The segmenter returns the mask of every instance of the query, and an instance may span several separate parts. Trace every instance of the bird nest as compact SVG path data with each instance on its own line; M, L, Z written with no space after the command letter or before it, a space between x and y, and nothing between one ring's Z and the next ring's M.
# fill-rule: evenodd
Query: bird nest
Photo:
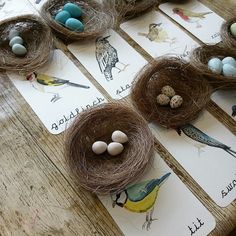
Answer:
M97 1L93 0L69 0L71 1L65 0L49 0L42 6L42 15L49 25L54 31L58 37L65 41L70 41L87 39L96 38L101 35L103 35L105 31L109 28L113 26L114 22L114 16L111 10L102 4ZM83 23L85 28L83 32L78 32L72 31L68 29L54 20L55 15L62 9L64 5L69 2L74 3L78 5L82 8L83 13L81 19Z
M208 67L208 62L211 58L216 57L220 59L222 59L226 57L232 57L236 59L236 50L231 48L224 47L215 45L206 45L197 48L193 51L191 57L190 62L192 65L199 73L200 74L204 75L214 89L214 90L223 89L236 89L236 81L235 77L229 77L222 75L217 74L211 71Z
M111 2L116 5L115 6L115 7L120 16L124 16L126 18L130 18L135 17L140 14L147 11L156 5L157 5L158 1L156 0L116 0Z
M210 99L212 89L208 82L198 74L194 68L187 63L175 58L164 58L157 60L146 66L138 73L132 88L131 98L135 105L146 118L148 121L157 123L167 128L171 128L176 129L194 120L198 116L200 112L206 105ZM157 96L161 93L161 89L167 85L171 86L175 91L179 95L183 98L183 103L181 107L174 109L170 108L170 106L162 106L157 103Z
M151 159L153 148L153 137L144 119L129 107L116 103L110 103L96 107L84 112L77 118L68 131L66 139L66 156L70 169L75 177L77 184L94 193L103 194L117 193L121 191L129 184L137 180L143 173ZM114 157L106 153L101 155L97 155L93 153L91 148L93 143L96 141L103 141L109 144L111 142L111 133L116 130L120 130L125 133L129 139L128 143L124 144L124 151L119 155Z
M236 18L232 18L234 19L231 19L226 22L222 25L221 32L221 36L223 41L226 46L231 47L236 47L236 37L233 36L230 31L230 26L234 23L236 23Z
M24 73L32 72L36 70L42 66L48 61L53 44L53 39L50 28L38 17L34 15L22 15L5 20L0 22L0 55L1 53L0 62L0 70L14 71L18 71ZM23 57L18 57L13 53L9 44L9 32L13 29L19 31L21 37L23 38L25 47L27 48L27 54Z

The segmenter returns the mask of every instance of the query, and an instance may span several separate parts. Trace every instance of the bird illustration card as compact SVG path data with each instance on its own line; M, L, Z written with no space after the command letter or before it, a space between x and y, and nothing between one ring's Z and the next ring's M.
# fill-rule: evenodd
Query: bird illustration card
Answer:
M202 188L220 207L225 207L227 206L236 199L236 137L228 129L209 113L206 110L197 120L192 123L179 128L178 133L176 130L166 129L153 124L150 125L151 128L155 136L170 153L185 169Z
M221 26L224 21L225 20L205 6L197 0L193 0L186 3L165 3L160 5L159 8L165 13L185 28L196 37L204 43L209 44L213 44L221 42L220 31Z
M122 38L115 32L111 30L109 33L92 41L86 42L81 42L70 44L68 48L77 58L89 72L98 82L108 92L112 98L117 100L129 95L131 86L137 72L147 63L145 59L137 52Z
M121 24L121 28L142 47L154 58L165 55L174 56L178 57L182 59L189 59L190 53L193 49L200 45L173 23L165 16L161 13L156 11L151 11L151 12Z
M46 127L51 134L58 134L64 131L79 113L96 105L106 102L105 98L103 96L95 87L66 56L61 50L55 50L51 62L46 66L35 73L32 73L26 76L16 75L18 74L9 73L8 75L13 83Z
M234 119L236 120L236 90L232 90L234 91L218 91L214 93L211 97L212 100L223 110L230 116Z
M134 184L132 184L119 194L108 197L104 196L99 197L102 202L108 211L125 235L144 236L142 235L153 236L159 235L162 236L171 236L175 235L188 236L194 235L198 236L207 235L215 228L215 219L211 214L189 190L161 158L157 153L155 153L154 162L143 179Z

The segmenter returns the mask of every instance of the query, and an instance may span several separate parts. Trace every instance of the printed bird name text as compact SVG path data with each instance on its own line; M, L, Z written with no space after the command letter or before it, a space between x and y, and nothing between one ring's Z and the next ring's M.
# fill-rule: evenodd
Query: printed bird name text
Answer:
M228 187L227 185L225 189L221 191L222 198L226 197L235 187L236 189L236 179L235 179L230 183L229 183Z
M210 37L213 39L214 39L220 36L220 33L218 32L214 34Z
M62 126L63 126L69 121L70 121L76 117L79 113L91 108L100 104L104 102L105 100L106 99L97 97L96 100L94 100L91 104L87 104L87 105L83 107L81 105L81 108L75 108L75 110L70 112L70 114L69 115L65 115L58 121L52 124L52 126L51 130L57 130Z
M188 228L191 234L191 236L195 234L204 224L204 222L202 222L202 220L198 218L195 219L197 219L197 223L193 222L192 223L191 228L189 225Z
M131 84L127 84L123 86L120 86L120 88L116 90L116 95L119 95L128 90L132 88L131 87L133 83L133 82L132 80Z

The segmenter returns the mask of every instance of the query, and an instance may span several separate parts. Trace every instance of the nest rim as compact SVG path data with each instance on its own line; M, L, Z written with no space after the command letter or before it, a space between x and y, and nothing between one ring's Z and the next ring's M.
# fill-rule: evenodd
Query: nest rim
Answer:
M0 30L1 36L0 43L2 44L0 51L4 56L0 58L0 70L6 71L10 71L22 73L26 73L33 72L37 70L47 63L50 58L52 49L54 44L53 37L51 30L45 22L39 16L30 14L24 14L26 15L15 16L4 20L0 22ZM20 30L21 36L27 49L27 54L23 57L18 57L11 51L11 47L9 45L9 40L8 35L10 30L16 25ZM37 40L32 41L32 35L37 34ZM33 31L30 29L33 28Z
M68 130L66 135L65 154L68 165L77 184L90 192L102 195L121 192L131 183L135 182L146 170L152 158L154 141L152 134L145 120L136 112L128 106L115 102L100 105L83 112L79 115ZM111 131L114 131L118 129L127 134L129 140L127 144L124 144L125 149L120 155L113 157L107 154L97 155L93 153L91 149L93 142L98 141L112 142L111 139ZM94 121L100 123L92 128L91 125ZM104 129L100 130L102 126Z

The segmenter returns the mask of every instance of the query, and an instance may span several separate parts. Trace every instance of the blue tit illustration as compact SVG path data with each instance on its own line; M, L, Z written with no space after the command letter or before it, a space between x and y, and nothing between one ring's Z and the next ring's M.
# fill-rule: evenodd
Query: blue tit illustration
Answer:
M142 227L144 229L149 230L152 223L155 219L151 218L153 217L154 205L156 201L158 192L160 188L160 187L164 182L170 175L172 173L168 173L158 179L154 179L135 184L128 187L122 192L116 195L116 199L113 202L113 206L114 208L117 204L118 206L126 209L132 212L141 213L145 213L146 211L146 220ZM123 199L121 198L124 197Z
M235 117L236 115L236 105L233 105L232 108L232 116Z
M188 124L183 126L178 130L178 134L181 135L181 131L187 136L193 140L197 141L197 142L205 144L212 147L219 148L224 150L228 153L234 157L236 157L236 152L233 150L228 146L211 137L204 133L200 130L194 126L190 124Z

